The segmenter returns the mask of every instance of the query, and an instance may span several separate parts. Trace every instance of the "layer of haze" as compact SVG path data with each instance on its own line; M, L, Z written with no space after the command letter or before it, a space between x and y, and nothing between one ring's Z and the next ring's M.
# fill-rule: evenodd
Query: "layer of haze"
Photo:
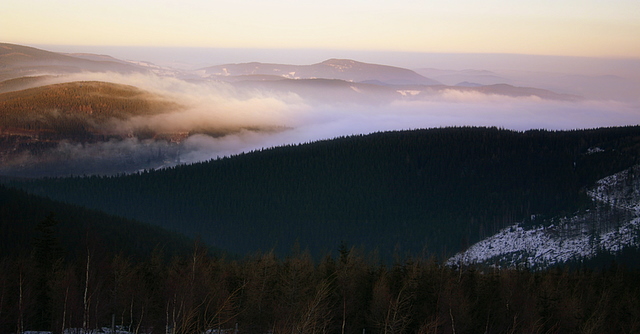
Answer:
M142 60L165 66L189 70L220 64L256 62L304 65L318 63L331 58L344 59L353 59L358 61L413 69L428 68L447 70L479 70L537 72L577 75L613 75L640 80L640 56L636 59L598 58L588 57L526 55L490 53L481 54L463 53L435 53L388 51L372 51L337 49L281 49L178 47L106 46L65 45L39 44L31 46L51 51L66 53L91 53L108 55L121 59L137 61Z
M116 122L115 126L125 130L142 126L164 133L190 131L207 127L267 129L266 131L242 130L218 138L202 134L194 134L181 143L179 162L189 163L287 144L294 144L355 134L364 134L380 131L455 126L495 126L514 130L543 129L558 130L630 125L638 124L640 109L638 103L596 99L587 99L575 102L543 100L537 97L512 97L446 90L439 94L423 98L399 99L372 106L346 102L334 103L329 95L324 102L309 101L293 93L276 93L257 90L239 90L228 84L219 82L191 83L174 78L140 74L126 75L107 73L76 74L56 80L61 81L95 80L129 84L166 96L185 106L186 108L165 114ZM99 157L106 162L110 155L145 158L156 150L167 149L165 142L131 140L90 145L62 145L58 152L72 160L82 161L86 157ZM172 165L179 161L167 161L165 166ZM322 96L323 92L318 90L317 95Z
M137 74L89 73L62 76L50 82L93 80L129 84L167 97L185 107L170 113L115 122L111 124L122 133L134 133L133 129L148 128L157 133L191 133L177 148L162 140L140 140L135 138L96 144L63 143L51 156L53 160L62 156L71 166L73 161L94 165L109 165L114 158L139 162L158 160L167 165L193 162L286 144L295 144L347 135L396 130L453 126L493 126L516 130L541 129L557 130L632 125L640 124L640 59L611 59L583 57L498 54L453 54L412 52L311 49L252 49L206 48L78 46L48 46L42 49L66 53L97 53L137 61L150 61L184 70L163 72L166 76ZM556 93L582 96L576 101L543 100L537 97L513 97L450 89L434 95L411 97L401 97L374 105L362 105L363 98L336 102L328 92L314 91L314 96L299 96L286 90L258 89L241 90L230 84L200 78L202 71L188 71L212 65L258 61L263 62L301 64L319 63L329 58L349 58L359 61L410 68L427 77L452 86L464 81L485 85L502 84L551 90ZM28 165L31 157L25 156L19 164ZM92 173L92 166L77 172ZM167 158L158 158L157 152L164 152ZM198 83L182 80L181 77L195 79Z
M380 50L384 51L458 53L500 53L626 58L640 58L640 2L633 0L612 0L520 1L498 0L476 1L467 0L443 1L400 0L396 1L366 0L342 0L310 1L277 0L265 2L242 0L207 1L203 0L168 1L164 0L142 0L134 1L116 0L76 1L10 0L3 2L3 15L0 25L3 42L23 44L105 45L239 48Z

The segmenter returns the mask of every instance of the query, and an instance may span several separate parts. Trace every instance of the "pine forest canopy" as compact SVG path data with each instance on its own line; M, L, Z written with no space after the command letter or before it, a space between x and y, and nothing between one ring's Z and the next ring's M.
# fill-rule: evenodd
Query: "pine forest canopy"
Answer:
M395 254L418 254L423 251L440 256L448 256L514 222L524 221L533 215L553 216L573 213L591 206L585 192L596 180L638 163L640 144L640 127L627 127L566 131L535 130L519 132L495 128L462 127L376 133L262 150L190 165L114 177L78 177L10 183L35 193L153 224L200 238L208 244L239 254L275 249L279 254L287 253L296 242L315 256L321 256L335 250L341 242L378 252L382 258L389 259Z

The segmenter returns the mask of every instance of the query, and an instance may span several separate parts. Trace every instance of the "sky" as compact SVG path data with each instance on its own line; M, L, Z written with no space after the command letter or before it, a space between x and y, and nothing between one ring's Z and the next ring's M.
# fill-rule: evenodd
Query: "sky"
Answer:
M483 1L461 0L397 0L393 1L373 0L283 0L261 1L237 0L92 0L4 0L0 25L0 41L19 44L130 46L284 49L319 49L403 52L460 53L495 53L640 59L640 0L566 0L562 1L540 0L487 0Z

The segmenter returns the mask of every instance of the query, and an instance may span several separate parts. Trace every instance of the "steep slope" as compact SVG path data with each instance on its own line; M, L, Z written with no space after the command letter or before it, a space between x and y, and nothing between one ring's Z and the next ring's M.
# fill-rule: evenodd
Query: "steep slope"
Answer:
M271 149L203 163L115 178L100 177L46 180L14 184L39 194L178 230L191 235L199 235L208 243L240 253L272 249L287 251L296 241L318 256L344 242L378 250L387 260L395 252L419 253L423 250L450 256L514 223L533 215L558 216L590 207L591 201L584 190L597 180L638 163L640 127L627 127L576 131L528 131L523 133L492 128L450 128L380 133ZM596 146L605 151L598 154L589 154L589 149Z
M484 264L511 267L525 266L529 268L544 269L550 266L561 264L571 261L584 261L604 253L616 254L629 247L640 247L640 164L631 168L599 180L587 193L597 204L592 210L572 216L546 220L540 219L507 227L496 234L473 245L465 251L457 254L448 260L448 265L461 265Z

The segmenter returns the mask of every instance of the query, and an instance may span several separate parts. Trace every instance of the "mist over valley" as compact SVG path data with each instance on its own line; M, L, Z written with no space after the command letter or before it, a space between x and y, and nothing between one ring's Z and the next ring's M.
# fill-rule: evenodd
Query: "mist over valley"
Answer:
M23 1L6 4L7 14L0 24L9 35L38 31L36 38L12 37L17 40L59 43L71 36L90 38L81 46L0 44L0 333L250 333L634 333L640 331L640 68L633 31L637 26L637 4L583 1L578 9L564 3L465 4L464 10L451 2L372 3L334 2L287 4L197 1L184 3L86 2L27 5Z
M252 1L3 0L0 51L0 334L311 334L640 333L640 1L487 1Z
M519 72L508 75L487 70L438 70L422 68L415 71L405 68L361 62L349 59L331 59L311 65L294 65L252 62L215 65L189 70L172 68L142 61L121 60L110 56L85 53L58 53L12 44L1 44L0 101L2 108L2 174L14 176L52 176L126 173L206 160L276 146L379 131L455 126L495 126L515 130L542 129L559 130L635 124L640 114L638 96L628 93L638 87L638 81L616 77L579 76ZM139 93L87 91L89 84L113 87L124 84ZM70 87L80 88L84 82L84 91L72 92ZM130 106L116 106L125 102Z
M87 53L60 54L18 45L2 44L0 98L2 148L0 174L7 177L30 178L48 176L93 175L108 183L100 175L119 175L152 179L118 189L114 184L98 192L107 198L92 198L70 185L64 190L34 181L41 194L176 230L191 236L201 235L207 243L241 254L277 247L280 253L304 234L343 221L348 226L346 234L329 235L314 241L304 236L305 245L317 255L338 243L340 238L352 239L355 244L393 248L395 242L408 252L418 252L424 243L434 243L428 251L448 255L461 250L459 240L475 241L531 214L552 214L581 208L580 192L598 179L630 167L636 159L634 128L614 128L635 125L640 118L637 98L611 87L596 94L574 94L580 81L593 88L597 77L521 71L516 74L497 70L441 70L423 67L417 70L336 58L309 65L250 62L215 65L187 70ZM556 200L527 205L484 203L476 192L462 193L459 189L487 183L513 183L497 187L489 197L496 201L513 187L527 196L514 197L531 204L531 196L550 196ZM616 135L623 138L606 152L624 152L608 165L576 168L579 160L600 161L584 154L611 142ZM462 231L440 234L432 230L412 239L407 231L438 227L433 217L462 224ZM269 238L245 248L231 225L260 231ZM406 228L377 235L364 232L364 221L385 230L384 219L403 219ZM318 144L335 141L335 154L317 153L318 164L327 164L329 174L305 159ZM533 187L529 182L541 182L543 175L566 184L566 200L560 200L558 189ZM535 171L510 181L500 180L513 173L504 167L527 162ZM189 168L212 169L211 177L227 180L217 185L200 186L214 181L193 179ZM269 161L280 154L284 162L299 154L301 161L292 160L286 168L281 162L263 162L247 170L240 161L255 159ZM161 183L173 190L129 198ZM399 144L396 154L388 148L398 135L413 144ZM533 140L529 146L510 147L506 138L519 141ZM633 79L610 76L606 80L633 85ZM181 185L165 180L177 178L173 173L189 175ZM291 184L269 194L270 182ZM358 203L358 189L371 193L373 197ZM302 220L308 222L302 234L291 233ZM127 209L129 202L141 207L144 201L152 206L145 209ZM480 235L465 230L478 223L482 226ZM159 209L147 201L158 195L157 203L167 203ZM437 149L427 138L442 140L443 147ZM361 154L349 146L361 140ZM380 171L367 164L391 164ZM193 204L217 198L217 205ZM351 182L334 183L351 174ZM394 181L375 183L366 177ZM555 144L546 142L555 136L562 139ZM456 201L468 203L467 209L459 208ZM433 154L441 157L425 166ZM468 212L451 218L449 212ZM573 136L583 136L582 142L574 142ZM89 188L97 190L104 185L92 184ZM352 158L373 150L357 161ZM538 82L540 87L519 84ZM557 166L547 160L565 161ZM373 207L387 207L377 214ZM350 151L338 163L335 158ZM440 210L432 205L444 201ZM277 220L280 228L269 227ZM495 170L486 169L487 160Z
M336 57L308 65L250 62L182 69L88 53L58 53L12 44L1 44L0 53L0 175L42 195L198 236L209 244L241 255L272 248L284 253L299 238L316 257L345 240L370 248L401 249L414 254L422 249L445 257L464 250L459 241L475 242L531 215L553 215L583 209L587 202L581 194L597 180L631 167L637 159L635 130L640 114L638 96L629 93L637 82L632 78L491 69L452 70L423 67L415 70ZM313 240L308 232L343 223L346 231ZM268 238L247 244L238 239L246 227ZM457 222L462 230L437 233L441 222ZM73 181L45 181L40 177L94 176ZM405 227L388 230L385 220L402 220ZM530 174L514 177L514 171L531 169ZM484 197L474 190L480 183L486 188ZM326 145L334 150L309 153ZM83 193L85 187L105 198ZM542 186L555 179L557 188ZM591 156L591 150L609 152ZM33 184L18 181L33 178ZM256 159L254 167L244 164ZM423 231L410 237L409 231ZM611 162L601 163L606 155Z

